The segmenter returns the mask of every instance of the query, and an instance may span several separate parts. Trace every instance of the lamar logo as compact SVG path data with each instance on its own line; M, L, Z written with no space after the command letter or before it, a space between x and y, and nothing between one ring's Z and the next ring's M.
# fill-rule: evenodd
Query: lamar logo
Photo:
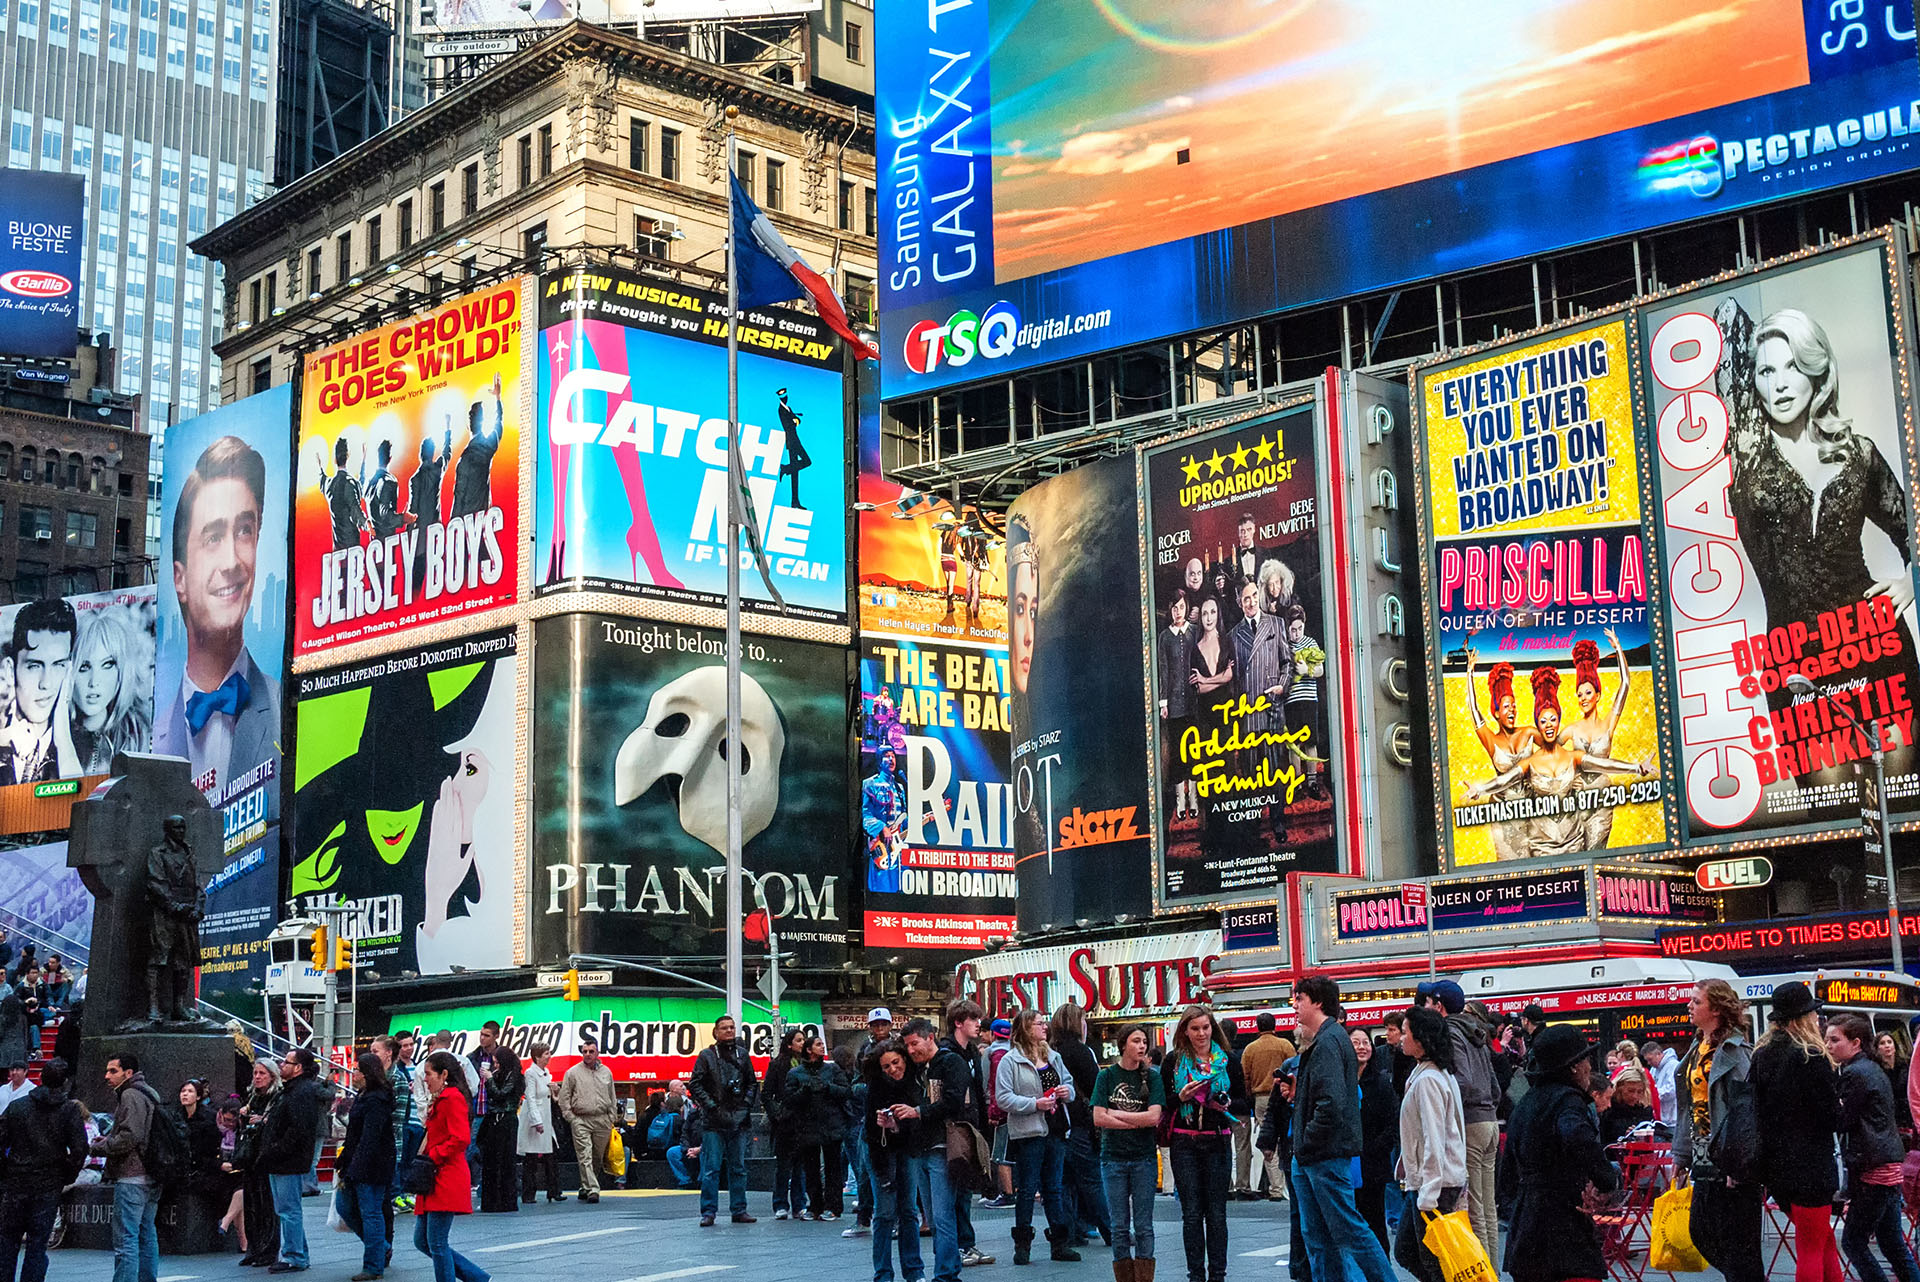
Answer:
M0 274L0 289L18 296L29 298L57 298L72 292L75 287L69 279L57 273L27 269L21 269Z
M1085 813L1077 806L1072 813L1061 820L1059 827L1062 849L1100 845L1136 839L1144 836L1135 825L1136 806Z

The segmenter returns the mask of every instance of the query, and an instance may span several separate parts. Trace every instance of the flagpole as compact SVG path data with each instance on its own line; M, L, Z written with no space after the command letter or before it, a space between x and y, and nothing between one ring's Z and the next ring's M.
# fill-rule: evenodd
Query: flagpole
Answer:
M726 556L727 582L726 658L727 811L725 965L726 1010L738 1027L743 1012L743 922L741 784L741 581L740 550L742 515L737 327L739 288L735 202L728 198L729 226L727 263L728 491ZM730 182L736 170L737 145L733 126L739 108L730 105L724 110L728 122L727 160Z

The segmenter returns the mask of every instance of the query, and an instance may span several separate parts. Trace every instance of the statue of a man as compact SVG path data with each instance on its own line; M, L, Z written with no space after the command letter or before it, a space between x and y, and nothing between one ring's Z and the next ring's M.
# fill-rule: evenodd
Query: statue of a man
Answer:
M193 1017L191 995L193 974L201 959L198 929L204 914L205 894L197 878L194 854L188 842L186 822L182 815L171 815L163 822L163 842L151 849L147 865L147 898L150 912L148 965L149 1020L154 1023L191 1021Z

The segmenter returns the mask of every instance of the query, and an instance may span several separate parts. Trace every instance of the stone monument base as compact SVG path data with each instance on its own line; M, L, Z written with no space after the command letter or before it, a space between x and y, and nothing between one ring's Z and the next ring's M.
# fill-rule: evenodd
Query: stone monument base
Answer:
M212 1105L234 1090L235 1050L231 1036L215 1027L210 1031L177 1031L155 1030L81 1037L75 1093L91 1111L113 1113L117 1102L116 1094L106 1083L103 1075L108 1060L116 1054L130 1053L137 1057L142 1074L164 1103L177 1104L179 1091L187 1079L206 1079L213 1091Z
M189 1185L163 1196L156 1220L159 1248L163 1257L238 1252L238 1233L223 1236L217 1227L227 1208L227 1198L213 1191ZM63 1199L62 1208L65 1231L59 1245L72 1250L112 1251L113 1244L113 1186L107 1183L80 1187Z

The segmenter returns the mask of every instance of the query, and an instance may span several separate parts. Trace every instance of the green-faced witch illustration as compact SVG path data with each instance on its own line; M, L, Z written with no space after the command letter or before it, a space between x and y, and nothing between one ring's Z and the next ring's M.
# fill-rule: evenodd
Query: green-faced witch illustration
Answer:
M361 910L356 932L359 960L383 973L446 973L454 963L473 969L511 965L513 718L516 657L509 656L383 675L358 685L299 700L295 787L298 803L291 895L297 905L338 897Z

